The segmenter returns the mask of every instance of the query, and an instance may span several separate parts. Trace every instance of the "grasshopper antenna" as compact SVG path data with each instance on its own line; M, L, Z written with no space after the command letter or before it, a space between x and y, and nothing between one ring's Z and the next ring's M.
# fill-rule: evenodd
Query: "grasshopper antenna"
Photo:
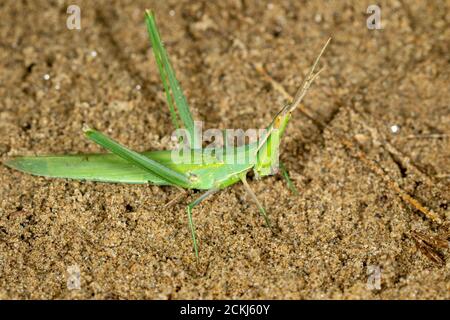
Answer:
M292 102L292 103L286 105L278 112L277 117L275 117L273 121L280 116L283 116L294 111L301 103L309 88L313 82L324 69L324 67L320 69L317 73L313 73L318 64L320 59L331 40L331 36L322 48L307 76L302 83L301 87L298 90ZM273 122L272 123L268 131L265 135L263 139L261 139L260 143L257 149L258 152L266 141L274 129ZM287 94L284 89L282 90Z
M300 104L309 88L313 82L325 68L323 66L316 74L314 72L318 64L321 57L322 56L331 40L331 38L329 38L323 47L316 59L307 76L304 80L301 86L297 92L292 103L284 108L282 112L285 113L291 112L297 108Z

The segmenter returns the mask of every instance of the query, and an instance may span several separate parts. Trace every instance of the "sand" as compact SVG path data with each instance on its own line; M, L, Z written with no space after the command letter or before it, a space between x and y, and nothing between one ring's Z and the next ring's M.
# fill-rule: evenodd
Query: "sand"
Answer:
M312 116L327 125L323 129L297 110L289 126L282 145L281 160L285 163L300 194L295 197L279 175L249 182L267 209L276 229L271 233L241 183L212 196L193 211L200 243L200 262L196 265L184 206L200 194L195 192L169 209L163 206L180 193L176 188L144 185L125 185L50 179L30 176L0 165L0 298L7 299L446 299L450 298L449 249L436 249L444 263L436 264L419 250L411 234L418 230L430 236L441 235L446 229L401 199L386 180L395 181L399 187L445 221L449 221L450 121L449 65L450 13L448 2L380 1L382 30L369 30L366 26L368 1L341 2L259 1L69 1L3 1L0 7L0 160L20 155L102 152L100 148L83 137L81 128L85 122L138 151L168 149L173 129L142 16L146 7L154 9L169 54L196 118L210 128L264 128L286 101L252 66L256 62L293 95L327 37L334 37L322 61L326 68L303 101ZM355 141L364 154L382 168L385 176L376 173L356 156L357 152L344 147L335 132ZM69 30L66 26L68 4L78 4L81 10L81 30Z

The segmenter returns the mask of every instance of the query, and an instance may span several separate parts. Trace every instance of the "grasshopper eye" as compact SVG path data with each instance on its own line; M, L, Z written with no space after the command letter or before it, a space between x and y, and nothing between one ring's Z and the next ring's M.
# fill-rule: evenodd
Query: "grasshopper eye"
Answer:
M274 128L279 128L281 123L281 119L279 115L278 117L276 117L274 124Z

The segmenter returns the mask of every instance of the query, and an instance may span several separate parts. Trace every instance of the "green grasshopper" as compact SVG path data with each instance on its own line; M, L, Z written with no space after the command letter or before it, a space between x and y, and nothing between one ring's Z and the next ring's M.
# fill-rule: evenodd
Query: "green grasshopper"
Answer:
M272 174L277 170L279 144L292 113L300 104L311 84L322 70L314 73L319 60L330 40L325 44L291 104L284 106L277 114L258 141L229 148L223 146L215 149L192 146L197 133L188 104L173 70L159 33L153 12L146 9L145 19L152 47L163 85L172 121L177 130L181 128L180 120L190 139L188 152L189 160L196 157L202 161L188 161L177 163L173 161L173 150L153 151L138 153L129 149L103 134L88 127L83 128L85 136L112 153L104 154L60 155L40 156L21 156L6 161L6 165L17 170L39 176L97 181L104 182L164 185L187 189L208 190L188 205L186 210L196 258L199 258L196 232L192 216L192 209L210 195L240 181L257 206L266 223L270 228L270 223L265 210L250 187L246 179L247 173L252 170L258 178ZM248 159L239 163L230 163L224 159L229 156ZM281 165L282 172L292 190L296 191L285 168Z

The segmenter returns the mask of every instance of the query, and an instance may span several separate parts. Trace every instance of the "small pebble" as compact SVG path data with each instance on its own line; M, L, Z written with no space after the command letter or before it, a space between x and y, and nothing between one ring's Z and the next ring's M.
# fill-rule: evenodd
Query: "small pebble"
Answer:
M322 20L322 15L318 13L318 14L315 15L314 19L316 23L320 23Z
M367 144L367 143L369 139L367 135L361 134L355 134L354 137L360 145L364 145Z
M50 79L50 75L49 74L45 74L43 77L44 80L48 81Z
M392 125L390 128L391 132L395 134L399 132L400 128L398 125Z
M175 17L175 11L174 10L170 10L169 13L169 15L173 17L174 15Z
M141 90L141 84L140 86L139 84L135 86L135 88L137 91Z

